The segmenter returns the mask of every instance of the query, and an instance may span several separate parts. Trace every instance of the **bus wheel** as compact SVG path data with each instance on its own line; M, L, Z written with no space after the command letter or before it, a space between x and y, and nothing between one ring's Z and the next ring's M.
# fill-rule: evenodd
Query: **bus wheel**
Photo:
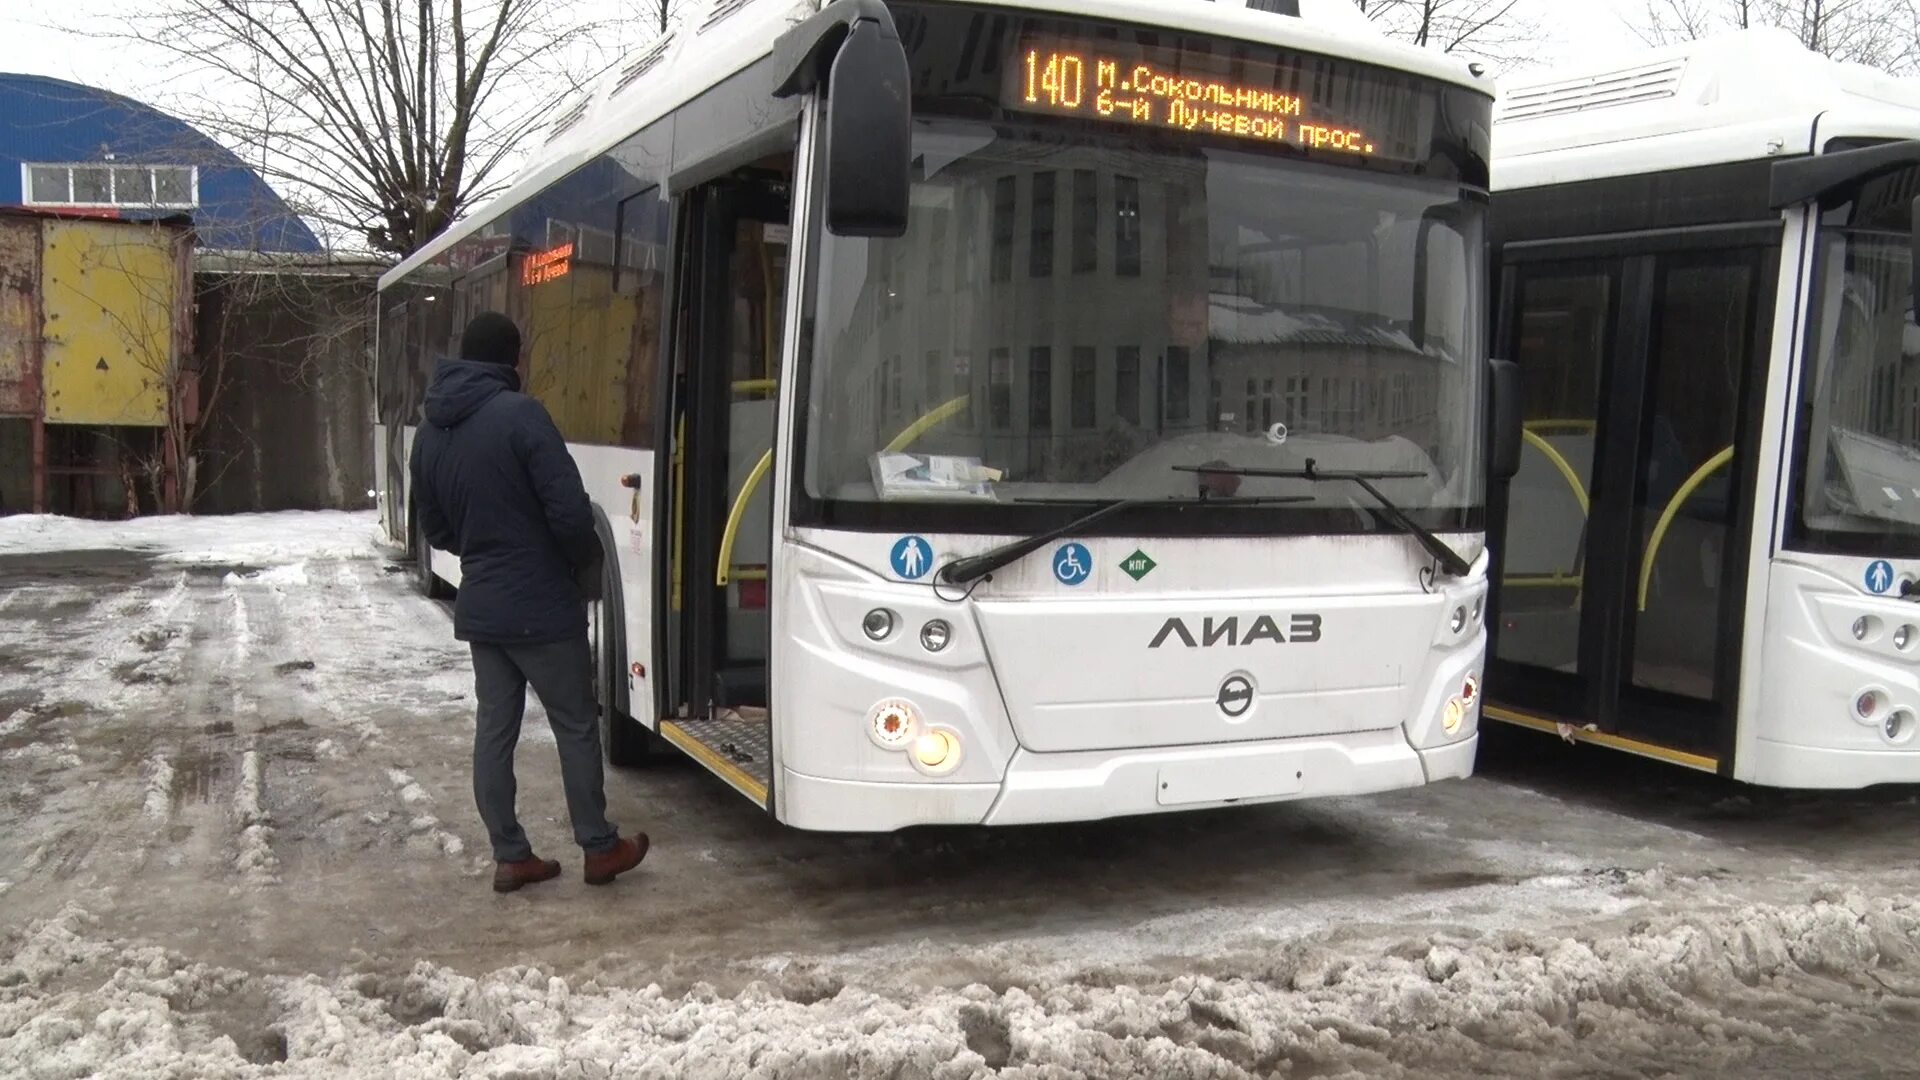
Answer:
M416 582L421 593L429 599L442 600L450 598L453 594L452 588L434 574L432 570L430 546L422 530L415 528L413 532L413 558L415 569Z
M594 654L595 658L594 679L603 751L609 764L620 767L633 767L655 762L666 756L670 745L619 708L615 688L623 677L619 627L623 619L616 568L611 558L603 562L601 599L591 605Z

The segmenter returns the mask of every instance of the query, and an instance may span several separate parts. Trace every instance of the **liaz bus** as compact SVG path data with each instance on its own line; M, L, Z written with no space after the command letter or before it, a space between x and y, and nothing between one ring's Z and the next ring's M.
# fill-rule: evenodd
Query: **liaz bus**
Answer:
M561 112L515 184L381 279L378 425L385 529L416 550L423 587L458 587L458 565L414 530L404 462L429 372L470 314L497 308L523 327L523 386L546 404L573 449L599 516L607 578L594 618L607 755L618 764L684 751L783 822L806 829L885 831L918 824L1047 822L1393 789L1469 774L1475 756L1486 593L1485 491L1520 439L1509 371L1485 355L1485 225L1492 88L1465 64L1377 38L1344 0L931 2L716 0Z
M1817 56L1780 31L1753 31L1661 50L1506 90L1497 113L1494 205L1499 354L1517 360L1525 392L1523 461L1510 487L1492 500L1499 580L1487 715L1762 785L1831 789L1920 779L1920 594L1920 330L1915 329L1911 246L1920 178L1920 85Z

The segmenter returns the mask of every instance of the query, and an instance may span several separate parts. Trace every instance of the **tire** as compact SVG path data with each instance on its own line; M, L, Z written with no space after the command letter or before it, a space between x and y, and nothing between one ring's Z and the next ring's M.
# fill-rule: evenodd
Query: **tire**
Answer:
M614 689L624 677L623 635L620 630L623 616L614 561L610 558L603 560L601 599L591 605L591 624L595 659L594 680L602 746L607 762L615 767L635 767L654 763L667 756L671 745L620 709Z
M433 573L431 563L431 549L422 529L413 528L413 556L416 583L422 595L433 600L444 600L452 597L454 590Z

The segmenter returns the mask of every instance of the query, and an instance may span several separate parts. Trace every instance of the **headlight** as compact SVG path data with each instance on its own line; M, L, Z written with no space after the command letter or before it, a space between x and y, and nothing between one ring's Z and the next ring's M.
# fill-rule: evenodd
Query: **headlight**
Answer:
M921 630L920 639L924 648L931 652L941 652L951 641L951 626L945 620L935 619L926 623Z

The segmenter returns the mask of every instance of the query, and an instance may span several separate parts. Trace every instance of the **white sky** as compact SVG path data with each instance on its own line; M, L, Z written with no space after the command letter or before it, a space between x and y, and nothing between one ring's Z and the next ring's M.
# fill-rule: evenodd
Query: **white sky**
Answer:
M126 12L150 10L151 5L131 0L0 0L0 71L54 76L121 92L136 98L156 97L165 77L124 50L50 29L49 23L75 25L93 17L109 21ZM1645 10L1643 0L1526 0L1532 14L1545 26L1548 37L1537 56L1540 64L1548 68L1575 58L1589 58L1604 52L1630 50L1639 45L1621 15ZM609 8L619 0L608 0Z

